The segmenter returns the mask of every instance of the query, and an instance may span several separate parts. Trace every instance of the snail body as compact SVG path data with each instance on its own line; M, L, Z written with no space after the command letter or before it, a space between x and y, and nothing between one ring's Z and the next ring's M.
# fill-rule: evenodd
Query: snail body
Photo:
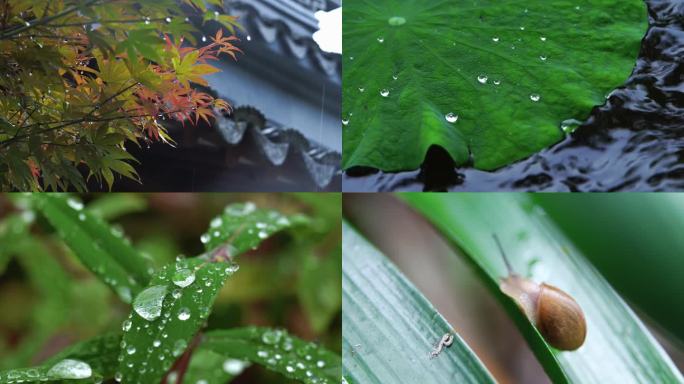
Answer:
M517 274L512 271L497 237L494 236L500 248L509 272L508 276L501 279L499 287L503 293L512 298L530 321L538 330L548 344L559 350L571 351L580 348L587 337L586 321L582 309L572 297L562 290L552 285L545 283L540 284Z

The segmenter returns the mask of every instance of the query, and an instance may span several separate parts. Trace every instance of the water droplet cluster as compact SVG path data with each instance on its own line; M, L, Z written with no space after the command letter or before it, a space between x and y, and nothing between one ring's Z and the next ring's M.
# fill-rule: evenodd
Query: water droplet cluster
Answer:
M124 335L120 345L119 366L115 379L119 382L131 383L156 381L166 372L176 359L184 353L192 336L206 321L210 313L210 308L216 295L227 277L237 271L236 264L224 262L209 262L200 258L189 259L179 258L175 264L162 268L153 280L153 284L136 296L133 302L133 313L121 324Z
M221 246L228 247L222 255L225 260L230 260L237 253L256 248L261 242L273 234L291 225L291 218L274 210L258 209L253 202L233 204L226 207L222 215L213 219L210 224L209 230L200 237L200 241L210 249L217 248Z
M293 338L285 330L273 329L261 329L254 327L251 331L252 344L258 345L254 361L271 369L279 372L291 378L302 380L306 383L319 384L330 383L329 376L325 371L332 363L329 359L316 344Z

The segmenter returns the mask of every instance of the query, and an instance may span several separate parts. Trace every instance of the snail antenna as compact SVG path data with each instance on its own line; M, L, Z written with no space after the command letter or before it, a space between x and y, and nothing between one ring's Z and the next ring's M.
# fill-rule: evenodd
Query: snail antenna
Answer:
M500 241L498 237L494 232L492 235L498 247L503 259L509 275L513 274L513 270L502 246Z

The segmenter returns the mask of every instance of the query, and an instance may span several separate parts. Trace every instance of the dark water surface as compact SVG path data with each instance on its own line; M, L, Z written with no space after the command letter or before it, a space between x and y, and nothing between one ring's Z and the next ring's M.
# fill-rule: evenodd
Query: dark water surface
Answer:
M527 159L492 172L487 172L469 168L456 168L446 151L438 147L431 148L422 167L414 171L395 173L385 173L372 169L349 169L344 176L343 185L344 191L488 191L505 190L528 191L663 191L684 190L684 0L647 0L650 26L644 38L634 71L624 85L612 92L603 106L594 108L588 120L565 140Z

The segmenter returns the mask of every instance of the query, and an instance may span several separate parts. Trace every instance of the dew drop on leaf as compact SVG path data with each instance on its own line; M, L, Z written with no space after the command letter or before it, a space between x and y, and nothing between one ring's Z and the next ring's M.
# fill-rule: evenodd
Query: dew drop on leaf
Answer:
M195 275L193 271L187 268L183 268L175 272L172 279L173 283L177 286L184 288L192 284L195 280Z
M388 89L383 89L382 91L381 89L380 95L383 97L388 97L390 93Z
M179 339L181 340L176 341L173 348L172 354L176 357L182 355L187 347L187 343L185 340Z
M459 117L459 116L455 114L452 111L445 116L446 121L450 123L454 123L458 121Z
M92 368L86 363L80 360L66 359L54 365L47 373L50 378L55 379L84 379L92 376Z
M151 321L156 319L161 315L162 305L167 292L167 287L164 285L156 285L148 288L141 292L134 300L133 306L136 313L146 320Z
M232 274L238 271L240 267L239 266L237 263L232 263L227 267L226 267L224 272L228 275Z
M231 375L236 376L240 374L248 365L248 363L244 361L235 359L228 359L223 362L222 368L225 372Z
M125 332L129 331L132 325L132 323L130 319L128 319L123 322L122 327L123 331Z
M483 74L482 74L477 77L478 82L482 84L486 84L488 79L487 75Z
M282 336L282 331L276 330L269 330L265 332L264 332L261 339L265 344L272 345L277 344L280 340Z
M530 100L532 100L534 102L538 102L540 99L540 95L535 93L534 93L530 95Z
M72 208L76 210L82 210L84 206L83 203L78 200L77 200L74 198L68 198L67 200L67 204Z
M177 318L182 321L188 320L191 316L191 313L189 309L187 308L182 308L179 312Z

